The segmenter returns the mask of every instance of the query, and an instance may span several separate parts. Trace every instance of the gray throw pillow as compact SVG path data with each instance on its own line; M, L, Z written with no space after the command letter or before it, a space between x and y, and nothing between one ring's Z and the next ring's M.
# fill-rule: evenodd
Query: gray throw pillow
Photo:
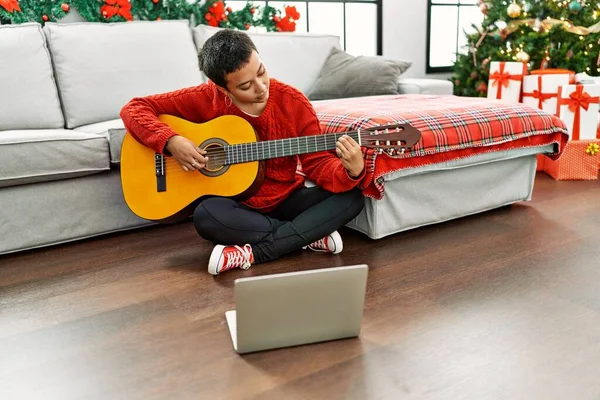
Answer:
M318 100L367 96L393 94L398 94L398 79L413 63L390 59L379 56L353 56L337 48L333 47L308 96L309 100Z

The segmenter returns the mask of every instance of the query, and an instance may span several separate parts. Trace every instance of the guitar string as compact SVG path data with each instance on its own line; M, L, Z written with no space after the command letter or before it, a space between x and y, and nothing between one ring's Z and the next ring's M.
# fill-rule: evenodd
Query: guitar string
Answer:
M169 176L181 176L181 174L187 175L188 174L195 171L200 172L201 170L195 169L185 171L181 166L176 160L165 160L164 165L164 169ZM256 160L242 161L229 164L223 164L219 165L217 171L227 166L240 165L245 163L249 163L259 161L267 161L266 160ZM156 165L156 169L157 171L161 165ZM203 170L207 170L205 166L202 170ZM283 157L289 157L287 156L280 156ZM272 158L278 158L277 156Z
M335 144L340 137L345 135L354 136L358 133L361 138L367 137L372 141L374 136L381 136L372 134L373 130L364 129L362 134L357 131L336 132L322 135L315 135L303 137L279 139L281 145L281 149L284 154L278 155L279 147L277 141L269 142L254 142L232 145L228 145L224 151L222 148L206 151L210 161L217 162L221 168L227 165L232 165L252 162L275 158L297 155L303 153L298 153L301 144L300 139L305 138L305 153L312 153L317 152L319 146L328 145L328 139L333 138ZM162 164L164 170L169 167L170 174L187 174L192 171L184 171L178 161L164 156L162 160L155 160L155 170L159 170ZM296 146L297 150L291 154L285 154L285 150L286 142L291 151L292 147L292 140L297 142ZM382 138L377 140L384 142L402 142L397 140L383 140L388 135L382 134ZM336 147L323 149L318 151L332 151ZM262 151L264 159L260 157L254 158ZM265 150L269 152L269 157L264 157ZM378 127L377 130L382 130L391 127ZM229 160L234 162L228 164L224 163ZM271 156L273 148L275 151L275 155ZM179 168L172 170L174 166ZM402 145L397 144L394 148ZM275 143L274 145L265 143Z
M283 157L296 155L303 153L292 152L292 154L286 154L286 146L292 149L291 141L299 138L289 138L281 140L288 140L288 144L282 142L281 145L266 145L262 142L246 143L234 145L230 145L224 150L221 148L213 150L208 150L207 154L210 160L217 162L222 162L230 160L242 163L247 162L260 161L262 158L254 158L262 152L264 154L266 150L270 155L264 159ZM315 141L320 143L307 143L304 148L307 153L316 152L320 146L327 145L328 139L320 136ZM168 164L179 163L171 158L165 158L164 163ZM156 160L154 165L158 168L162 162ZM382 142L398 142L400 141L379 140ZM321 151L334 150L334 148L326 148ZM300 148L300 143L296 144L297 152ZM398 144L390 146L397 147L403 146ZM284 154L276 155L279 150ZM335 143L338 142L336 137ZM274 151L275 155L271 156Z
M220 156L211 156L208 153L209 161L209 166L211 161L221 164L219 167L223 167L226 165L233 165L253 162L258 161L265 161L269 159L294 156L300 154L285 154L256 159L253 158L255 152L250 152L252 158L248 158L248 153L241 153L236 157L232 155L224 155L222 151ZM169 158L165 158L162 162L155 160L155 169L160 169L161 165L165 168L176 166L181 168L180 164L177 160ZM317 152L318 146L313 148L308 148L307 154ZM321 151L332 151L333 149L318 150ZM225 164L228 160L232 162Z

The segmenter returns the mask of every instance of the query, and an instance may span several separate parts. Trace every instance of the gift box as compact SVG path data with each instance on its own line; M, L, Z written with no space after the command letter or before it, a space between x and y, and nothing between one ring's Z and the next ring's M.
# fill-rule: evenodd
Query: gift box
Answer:
M544 167L544 171L556 180L597 180L600 166L600 140L585 140L569 141L559 159L555 161L545 156Z
M597 133L600 96L600 85L567 85L559 88L558 103L558 111L557 116L562 119L569 128L571 135L570 140L596 139Z
M547 158L542 154L538 154L537 157L536 171L544 171L545 159Z
M519 102L522 88L522 80L527 72L527 64L520 62L503 62L493 61L490 65L490 72L488 86L487 98L491 98Z
M529 73L532 75L555 75L557 74L562 75L566 74L569 75L569 84L573 84L578 83L578 75L573 71L566 69L550 68L545 69L541 69L533 70Z
M536 74L523 77L523 86L522 103L541 109L553 115L557 115L557 102L559 87L568 85L572 77L568 74Z

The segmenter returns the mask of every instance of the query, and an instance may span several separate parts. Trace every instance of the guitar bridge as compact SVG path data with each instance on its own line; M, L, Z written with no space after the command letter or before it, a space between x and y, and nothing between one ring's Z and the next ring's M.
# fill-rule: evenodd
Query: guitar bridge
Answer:
M158 153L155 153L155 166L156 176L157 192L166 192L166 172L164 160L164 156Z

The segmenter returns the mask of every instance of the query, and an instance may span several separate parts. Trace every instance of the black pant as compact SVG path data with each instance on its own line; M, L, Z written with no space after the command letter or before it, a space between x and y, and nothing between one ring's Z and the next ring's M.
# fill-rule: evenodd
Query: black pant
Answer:
M255 263L261 263L275 259L285 254L299 249L330 234L345 225L358 215L364 206L364 198L361 191L357 189L341 193L335 194L318 187L302 188L294 192L274 210L266 214L259 213L244 205L228 198L212 198L202 201L197 207L194 214L194 225L199 235L205 239L217 244L228 245L252 245Z

